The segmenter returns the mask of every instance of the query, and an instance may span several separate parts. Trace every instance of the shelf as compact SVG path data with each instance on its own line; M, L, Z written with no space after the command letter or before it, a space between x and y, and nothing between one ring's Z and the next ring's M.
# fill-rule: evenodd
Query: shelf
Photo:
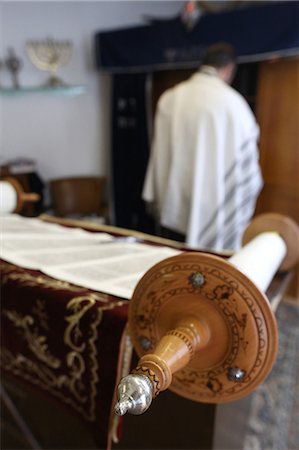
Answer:
M55 87L45 86L30 87L10 88L0 87L0 96L13 97L24 96L24 95L40 93L45 93L53 95L62 95L71 97L80 95L86 92L86 87L81 85L68 85L64 86L59 86Z

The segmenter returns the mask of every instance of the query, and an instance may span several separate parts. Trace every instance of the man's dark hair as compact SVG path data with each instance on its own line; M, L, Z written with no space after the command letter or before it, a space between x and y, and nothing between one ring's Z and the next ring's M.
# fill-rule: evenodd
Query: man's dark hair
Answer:
M223 67L229 64L236 64L236 56L234 48L230 44L224 43L218 43L208 47L202 61L202 65L209 65L214 67L219 68Z

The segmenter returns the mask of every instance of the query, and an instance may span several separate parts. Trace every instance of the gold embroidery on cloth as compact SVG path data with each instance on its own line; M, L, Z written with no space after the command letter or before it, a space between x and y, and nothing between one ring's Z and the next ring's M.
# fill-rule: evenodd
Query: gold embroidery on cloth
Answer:
M96 307L89 315L90 321L88 331L88 340L83 334L80 328L80 322L86 313L98 300L98 296L92 293L83 296L72 298L66 305L67 314L64 318L68 324L64 332L63 339L64 344L70 349L63 360L57 358L51 359L45 336L38 336L37 332L32 330L34 319L31 315L22 316L14 311L7 310L3 311L16 327L22 329L29 348L42 363L35 362L20 353L14 355L8 349L3 349L1 356L3 368L47 390L52 394L70 405L84 416L87 420L95 421L95 402L97 393L98 371L98 358L96 342L98 336L97 328L101 321L103 313L102 308ZM88 385L84 384L83 377L86 371L86 365L85 361L89 362L89 370ZM57 369L65 366L70 370L65 374L57 374ZM71 396L62 391L62 387L70 392ZM86 357L82 354L85 349L87 353Z
M82 333L79 326L81 319L84 315L95 303L96 294L90 294L87 296L76 297L69 301L66 307L67 311L68 310L74 311L72 315L65 318L69 325L66 327L64 335L64 343L77 352L81 352L85 349L86 345L83 341L79 346L78 342L82 337Z
M37 276L32 275L28 273L17 273L9 272L2 276L2 284L6 284L9 281L17 281L22 283L26 286L41 286L52 289L61 290L61 289L71 291L77 291L81 289L72 285L66 282L54 279L49 278L41 275Z
M4 274L1 279L1 284L6 284L9 280L21 282L26 286L41 286L47 288L61 290L61 289L71 291L71 292L76 291L74 292L85 290L85 288L77 286L72 285L67 282L50 278L42 275L37 276L29 273L12 272L20 268L12 264L0 262L0 269ZM109 295L104 293L96 294L98 293L91 293L91 294L95 301L109 302Z
M81 414L86 419L90 421L95 421L95 416L85 406L83 407L77 403L69 396L69 398L65 393L60 390L69 381L68 376L64 375L56 376L52 371L41 365L34 362L20 353L15 355L6 349L3 349L1 355L2 364L3 368L9 371L23 379L48 391L54 396L58 398L65 403L69 405Z
M47 364L48 366L56 369L61 366L60 360L54 357L49 350L46 341L46 336L40 335L39 334L38 328L35 324L34 318L29 315L22 316L22 315L13 310L8 310L4 309L3 313L16 327L21 329L23 338L25 339L30 349L38 359Z
M19 267L10 263L9 263L2 261L0 263L0 267L1 271L6 272L4 273L8 273L10 271L19 269Z
M37 298L36 305L32 310L33 312L37 317L39 321L40 326L46 331L48 331L49 330L48 317L45 306L45 301L38 299Z
M65 356L61 359L51 354L45 334L51 327L46 310L46 302L38 299L30 314L23 316L12 310L6 310L6 315L23 334L27 342L28 347L40 362L35 361L20 353L15 355L7 349L3 349L1 356L3 367L24 379L48 391L78 411L86 420L95 421L95 413L98 377L98 355L96 343L98 335L97 328L101 321L103 312L127 304L126 300L111 302L107 294L88 293L84 295L75 297L67 302L65 319L67 324L63 334L63 342L66 347ZM40 287L52 289L62 289L73 292L84 289L62 281L52 279L42 275L38 276L28 273L18 273L19 267L5 262L0 264L3 275L1 282L4 284L11 280L21 283L25 286ZM88 338L82 333L80 322L95 303L97 303L97 307L89 313ZM34 315L37 322L43 330L39 332L34 327ZM83 382L84 373L88 378L88 384ZM65 373L60 373L65 369Z

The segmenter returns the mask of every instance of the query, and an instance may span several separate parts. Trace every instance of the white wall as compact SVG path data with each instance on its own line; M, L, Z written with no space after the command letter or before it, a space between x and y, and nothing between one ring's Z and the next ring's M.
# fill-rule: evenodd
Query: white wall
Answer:
M159 17L173 16L179 12L183 2L165 1L160 2L150 1L125 1L35 2L0 2L0 60L6 55L8 47L13 47L24 63L20 75L21 86L38 86L46 80L47 74L35 68L26 54L25 44L28 39L44 39L49 36L58 39L71 39L74 45L72 60L68 65L60 69L58 73L69 84L84 84L87 88L87 94L71 98L42 93L10 98L0 97L0 152L2 161L18 157L29 157L36 160L39 173L45 181L57 177L88 174L103 175L107 174L109 157L110 75L100 75L95 69L93 63L93 34L98 31L129 26L142 23L144 14ZM11 86L10 74L1 69L0 78L1 86Z

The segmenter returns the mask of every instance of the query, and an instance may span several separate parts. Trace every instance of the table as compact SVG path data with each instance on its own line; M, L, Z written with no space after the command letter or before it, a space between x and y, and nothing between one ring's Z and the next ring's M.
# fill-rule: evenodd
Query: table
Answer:
M47 444L49 448L90 448L108 449L112 444L112 437L118 437L120 424L113 413L114 390L125 366L130 364L130 347L126 338L126 323L128 308L128 301L109 295L93 291L51 278L37 271L30 270L2 261L0 266L1 274L2 306L1 317L2 341L1 364L4 375L4 396L9 391L7 397L15 399L15 403L20 403L19 413L20 423L24 422L28 440L39 449ZM155 448L173 448L184 429L188 434L189 449L194 447L191 416L200 417L205 425L199 438L197 433L195 440L200 440L198 448L212 448L216 410L216 406L194 403L177 397L170 392L162 394L159 399L143 417L126 417L124 423L123 439L114 448ZM133 235L153 245L167 245L181 249L183 244L136 232L103 225L41 216L41 220L63 224L68 227L79 226L87 230L102 231L117 235ZM275 277L268 291L269 298L277 305L290 279L291 274L283 274ZM30 418L31 423L26 425L26 418L33 414L27 411L30 404L35 404L35 415L40 416L40 421ZM42 431L46 424L50 431L54 415L59 421L45 437ZM158 424L163 430L163 439L151 431ZM27 391L26 399L21 400L16 393ZM51 408L54 412L51 418L48 414Z

